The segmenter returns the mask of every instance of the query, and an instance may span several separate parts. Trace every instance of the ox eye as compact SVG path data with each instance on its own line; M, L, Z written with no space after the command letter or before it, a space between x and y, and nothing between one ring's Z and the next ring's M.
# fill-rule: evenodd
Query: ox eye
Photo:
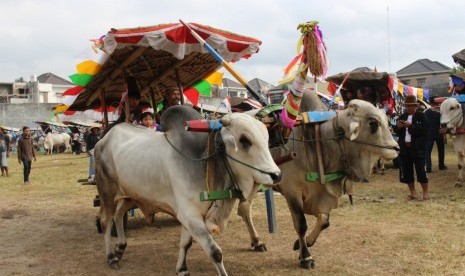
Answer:
M239 141L243 148L248 149L252 146L252 143L246 136L242 135L239 140Z
M372 121L369 122L370 130L370 131L372 134L376 133L379 127L379 125L377 121L372 120Z
M451 107L450 110L454 110L454 107Z

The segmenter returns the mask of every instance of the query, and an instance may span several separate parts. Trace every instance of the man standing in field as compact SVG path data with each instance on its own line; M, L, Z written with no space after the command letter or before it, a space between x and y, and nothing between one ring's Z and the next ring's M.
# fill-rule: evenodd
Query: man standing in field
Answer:
M27 185L29 184L29 175L31 170L32 160L36 161L36 156L35 151L33 145L33 140L31 136L29 127L25 126L23 129L23 133L21 137L18 142L17 150L18 156L18 160L19 164L23 163L24 169L24 184Z

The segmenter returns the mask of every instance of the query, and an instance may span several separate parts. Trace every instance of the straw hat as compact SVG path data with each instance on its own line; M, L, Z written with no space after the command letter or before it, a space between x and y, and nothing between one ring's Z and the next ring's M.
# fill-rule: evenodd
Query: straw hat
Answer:
M406 106L418 106L417 99L414 95L409 95L405 97L404 104Z
M89 130L91 130L95 128L99 129L100 130L101 129L101 125L97 123L93 123L90 127Z

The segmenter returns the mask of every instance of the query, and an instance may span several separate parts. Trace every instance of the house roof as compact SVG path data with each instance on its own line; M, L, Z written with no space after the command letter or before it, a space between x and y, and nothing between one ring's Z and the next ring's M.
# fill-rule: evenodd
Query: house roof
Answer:
M397 76L410 75L426 73L442 72L449 71L451 68L443 64L436 61L432 61L428 59L419 59L396 72Z
M223 87L232 88L243 88L245 89L241 84L232 80L228 78L223 78L222 83L223 83Z
M40 83L45 83L57 85L68 85L73 86L74 84L69 81L54 74L49 72L50 73L44 73L37 77L37 79L39 82Z
M254 78L248 82L249 86L255 91L259 92L259 93L263 91L263 90L267 90L274 86L273 85L269 83L258 78Z

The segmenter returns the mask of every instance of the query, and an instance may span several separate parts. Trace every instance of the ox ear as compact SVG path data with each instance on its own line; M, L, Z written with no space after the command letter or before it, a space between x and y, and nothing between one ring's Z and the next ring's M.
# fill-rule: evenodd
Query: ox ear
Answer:
M357 122L351 122L349 127L350 129L350 139L351 141L356 139L358 137L359 133L359 123Z
M237 144L234 136L230 130L226 128L223 128L222 131L221 135L223 140L225 144L229 144L234 146L235 151L237 152L238 150Z

